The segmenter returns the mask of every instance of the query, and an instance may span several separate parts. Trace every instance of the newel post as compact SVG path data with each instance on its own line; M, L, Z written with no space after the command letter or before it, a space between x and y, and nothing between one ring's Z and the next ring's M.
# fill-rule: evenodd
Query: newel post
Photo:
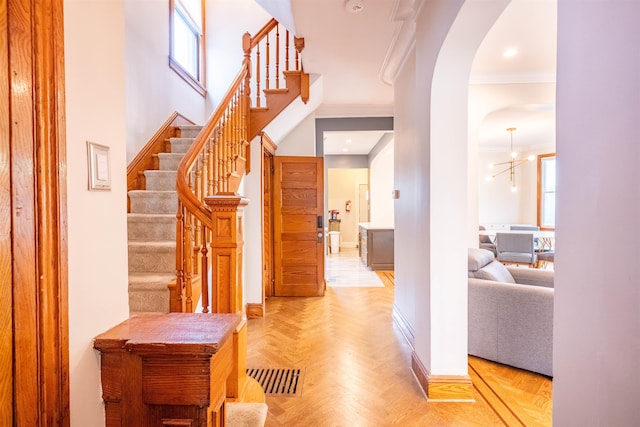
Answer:
M244 246L242 220L244 207L248 204L249 200L235 193L220 193L205 198L206 203L212 211L212 241L211 246L212 282L211 286L212 292L212 313L237 313L243 311L242 274L243 244Z
M243 306L242 280L243 238L243 212L249 200L235 193L220 193L205 198L206 203L212 211L211 250L212 276L211 280L212 298L211 313L244 313ZM246 365L246 316L236 328L233 335L233 343L234 361L232 370L227 380L226 389L227 400L232 401L241 399L247 384Z

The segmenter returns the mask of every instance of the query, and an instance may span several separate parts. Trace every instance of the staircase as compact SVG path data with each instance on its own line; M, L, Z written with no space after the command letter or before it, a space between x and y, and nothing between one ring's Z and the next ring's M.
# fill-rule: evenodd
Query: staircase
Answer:
M242 242L241 210L248 201L237 194L243 176L250 172L249 143L296 98L306 103L309 97L309 75L303 71L300 55L305 41L296 37L272 18L255 36L245 33L242 40L244 56L240 70L214 113L201 128L175 112L126 168L129 199L128 235L130 313L179 311L192 312L201 298L203 312L239 312L243 311L241 278Z
M161 152L153 155L156 169L148 169L143 172L146 189L128 191L131 210L128 214L129 288L129 300L130 314L145 312L169 312L169 292L168 285L176 281L176 217L178 196L176 190L176 171L181 160L202 127L193 125L175 126L175 136L166 140L166 152Z

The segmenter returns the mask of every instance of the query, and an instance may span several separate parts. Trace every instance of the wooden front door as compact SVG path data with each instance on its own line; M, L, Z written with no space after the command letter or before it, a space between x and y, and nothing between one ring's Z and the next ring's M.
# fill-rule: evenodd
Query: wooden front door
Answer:
M274 222L275 296L323 296L325 291L324 270L324 223L323 218L324 204L323 157L276 157L274 159Z

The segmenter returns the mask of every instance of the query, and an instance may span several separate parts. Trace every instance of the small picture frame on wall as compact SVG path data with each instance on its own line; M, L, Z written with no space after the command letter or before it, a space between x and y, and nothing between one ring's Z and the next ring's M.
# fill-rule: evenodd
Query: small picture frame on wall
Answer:
M87 140L88 164L89 191L111 191L111 186L110 160L109 151L109 147L88 141Z

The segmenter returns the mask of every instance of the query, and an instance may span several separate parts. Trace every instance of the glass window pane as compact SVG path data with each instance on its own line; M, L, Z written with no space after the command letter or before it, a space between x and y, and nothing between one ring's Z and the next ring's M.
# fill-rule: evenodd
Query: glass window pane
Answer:
M540 158L540 186L539 190L540 198L540 204L539 208L540 212L540 226L544 228L555 228L555 215L556 193L556 159L554 155Z
M184 69L197 79L198 77L198 34L192 29L179 9L176 9L174 15L174 33L173 46L174 50L173 54L174 60L178 62Z
M543 201L542 222L541 226L546 227L555 227L555 192L553 193L545 193L543 196Z

